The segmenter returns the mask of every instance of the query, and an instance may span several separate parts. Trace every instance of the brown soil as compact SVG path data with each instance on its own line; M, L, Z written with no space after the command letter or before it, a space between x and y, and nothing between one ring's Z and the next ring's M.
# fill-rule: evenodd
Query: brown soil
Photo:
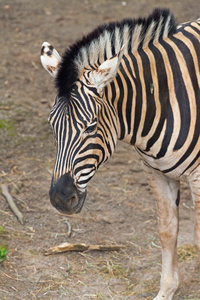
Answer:
M0 128L0 182L8 185L9 189L27 222L22 226L9 208L5 199L0 193L0 246L4 246L8 249L7 260L0 264L0 299L131 299L152 299L159 289L159 281L161 269L161 253L157 230L155 203L145 179L138 157L130 146L120 143L112 159L100 169L88 187L88 196L82 212L78 215L68 217L60 214L51 206L48 194L55 157L55 151L52 133L47 121L51 106L56 94L52 79L42 68L39 58L41 44L45 41L52 43L61 54L68 45L100 24L108 21L147 15L156 6L164 5L160 0L125 1L111 0L76 0L72 1L38 0L31 1L25 0L11 1L0 0ZM179 263L181 278L181 283L174 299L200 299L200 287L199 283L200 273L197 258L190 249L193 242L193 206L187 185L182 185L180 212L179 255ZM126 248L117 252L100 252L68 253L51 256L44 256L44 250L63 242L97 244L125 244ZM196 19L200 13L200 1L167 1L167 7L171 8L180 22ZM68 227L66 220L72 225L72 237L67 237Z

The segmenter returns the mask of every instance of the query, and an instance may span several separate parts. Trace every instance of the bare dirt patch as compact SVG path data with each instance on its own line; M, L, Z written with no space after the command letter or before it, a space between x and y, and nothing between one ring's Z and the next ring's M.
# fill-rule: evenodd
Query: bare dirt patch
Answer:
M7 258L0 266L0 299L148 299L152 299L158 290L161 268L161 256L157 228L155 204L143 174L140 162L136 154L130 146L120 143L112 159L99 170L89 186L87 199L83 210L79 215L68 217L61 215L50 205L48 193L55 156L55 151L52 132L47 122L50 109L56 94L52 79L42 68L39 59L41 43L46 40L52 43L61 54L68 45L100 24L108 21L147 15L156 6L168 5L181 23L199 17L200 5L199 1L169 1L163 5L162 1L118 1L110 0L93 1L89 0L63 1L44 0L26 1L28 0L10 1L2 0L0 4L0 55L1 59L0 88L0 182L8 185L10 191L26 220L25 225L21 225L10 210L4 197L0 194L0 234L0 246L5 246L8 251ZM200 299L200 274L198 261L192 249L193 239L193 206L187 186L182 184L182 191L180 208L179 261L181 277L181 285L174 299ZM118 252L96 252L70 253L44 257L44 250L63 242L95 244L122 244L127 246ZM66 220L72 225L72 236L68 237Z

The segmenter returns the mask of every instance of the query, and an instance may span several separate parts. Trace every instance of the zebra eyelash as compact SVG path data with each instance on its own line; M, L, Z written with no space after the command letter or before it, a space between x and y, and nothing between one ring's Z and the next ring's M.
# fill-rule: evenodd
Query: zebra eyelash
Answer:
M84 132L85 133L90 133L94 132L97 126L97 122L94 122L92 123L88 126Z

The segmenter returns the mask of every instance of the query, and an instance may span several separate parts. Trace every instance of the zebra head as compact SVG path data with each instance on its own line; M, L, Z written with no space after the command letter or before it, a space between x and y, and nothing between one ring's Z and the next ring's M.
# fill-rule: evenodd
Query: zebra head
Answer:
M61 212L68 214L79 213L83 206L86 196L86 190L88 182L94 175L99 166L109 158L114 151L117 139L118 124L116 112L113 106L106 99L104 88L115 78L123 53L122 48L119 53L98 66L91 68L85 68L77 80L73 83L70 93L61 93L58 89L58 94L50 114L49 121L54 131L57 147L57 155L49 194L52 205ZM62 61L59 55L52 45L45 42L42 46L41 57L41 61L45 69L58 80L59 75L63 80L62 71Z

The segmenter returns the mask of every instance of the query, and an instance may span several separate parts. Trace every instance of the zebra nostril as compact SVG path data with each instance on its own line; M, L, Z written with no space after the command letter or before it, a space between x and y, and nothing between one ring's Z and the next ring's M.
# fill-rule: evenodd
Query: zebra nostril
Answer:
M77 206L79 202L79 200L77 196L75 194L70 200L71 207L73 208Z

